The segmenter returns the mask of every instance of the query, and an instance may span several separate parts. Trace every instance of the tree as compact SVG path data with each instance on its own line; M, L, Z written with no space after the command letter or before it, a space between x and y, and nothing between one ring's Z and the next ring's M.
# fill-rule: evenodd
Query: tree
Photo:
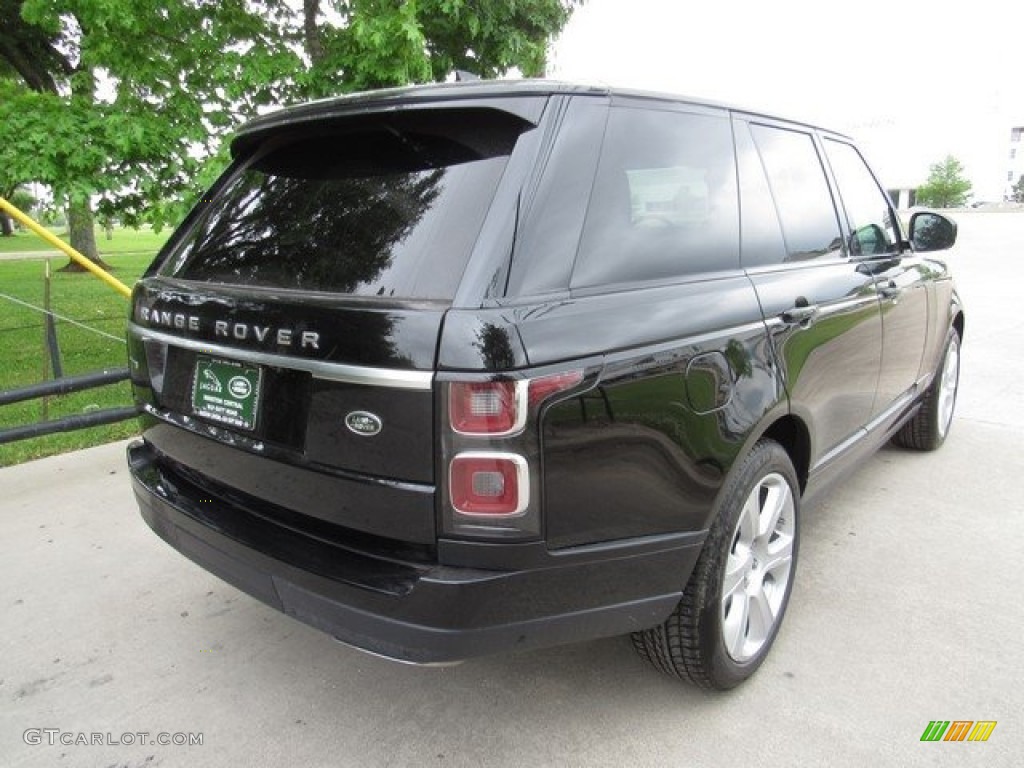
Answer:
M67 201L71 245L96 260L92 202L98 195L100 211L108 215L116 211L130 224L144 217L159 225L166 216L165 204L190 186L200 165L197 155L210 154L210 138L232 121L232 107L252 115L256 101L277 97L270 87L298 62L297 55L271 33L272 12L263 16L242 6L238 0L220 3L144 0L127 4L113 0L0 0L0 58L6 67L0 73L0 163L6 183L42 182L53 188L55 195Z
M1013 188L1014 192L1013 197L1015 202L1024 203L1024 173L1017 181Z
M496 77L517 66L527 77L544 75L549 42L564 27L574 8L583 0L418 0L414 2L383 2L379 0L303 0L302 37L310 65L301 82L307 96L318 96L419 82L442 81L456 69L467 70L485 78ZM335 21L328 21L323 5L336 12Z
M925 184L917 190L917 202L922 205L939 208L958 207L964 205L972 188L971 182L964 178L964 167L954 156L948 155L944 160L931 166L929 176Z
M548 43L565 24L578 0L303 0L301 6L288 0L43 0L0 0L0 185L35 181L51 186L56 196L67 200L72 245L94 259L93 201L102 217L114 216L131 226L145 220L157 226L180 217L226 163L225 134L263 106L369 88L441 80L456 67L493 77L517 66L527 76L543 73Z
M15 188L12 190L4 190L2 196L18 209L26 212L30 210L37 202L33 195L27 190L20 188ZM13 223L4 211L0 211L0 235L5 236L11 236L14 234Z

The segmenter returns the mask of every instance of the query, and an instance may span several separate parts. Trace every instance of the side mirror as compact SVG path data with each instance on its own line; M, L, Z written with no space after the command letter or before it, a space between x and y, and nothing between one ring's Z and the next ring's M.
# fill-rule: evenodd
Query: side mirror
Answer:
M948 249L954 245L957 235L957 224L951 219L938 213L928 212L917 212L911 216L909 227L910 239L915 251L920 252L938 251Z

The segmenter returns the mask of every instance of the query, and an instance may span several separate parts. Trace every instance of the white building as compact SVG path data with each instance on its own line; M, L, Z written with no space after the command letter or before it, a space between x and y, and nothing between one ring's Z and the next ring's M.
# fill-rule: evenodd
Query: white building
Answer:
M1005 200L1012 200L1015 192L1014 187L1024 173L1024 126L1012 127L1010 134L1009 155L1007 168L1006 183L1004 194Z
M910 209L916 205L916 187L902 186L904 187L890 187L887 192L893 204L898 210L903 211Z

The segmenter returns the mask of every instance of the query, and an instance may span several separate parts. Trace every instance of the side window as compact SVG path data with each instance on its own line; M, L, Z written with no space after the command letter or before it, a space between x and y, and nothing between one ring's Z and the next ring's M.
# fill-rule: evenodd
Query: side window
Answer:
M889 201L877 184L859 152L851 145L826 138L824 143L828 159L834 174L850 225L848 234L849 252L853 256L893 253L898 249L898 238Z
M570 274L577 251L595 174L608 111L605 103L589 97L573 99L570 104L547 162L535 197L517 238L507 290L507 296L524 296L568 290Z
M615 107L611 109L604 143L571 284L575 288L677 277L738 267L738 213L735 166L729 120L723 116Z
M744 268L778 264L786 261L788 254L779 221L778 213L769 188L761 160L751 135L749 123L741 120L734 120L734 129L740 190L741 224L741 261Z
M786 245L786 261L800 261L826 256L838 256L842 248L840 231L833 201L820 159L811 135L803 132L753 124L751 130L768 178L768 182L777 208Z

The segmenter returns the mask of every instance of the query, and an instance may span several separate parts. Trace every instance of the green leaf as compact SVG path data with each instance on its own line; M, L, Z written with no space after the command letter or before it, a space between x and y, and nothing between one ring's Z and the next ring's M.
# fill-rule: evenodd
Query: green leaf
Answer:
M578 2L567 0L331 0L332 13L316 12L312 22L323 53L314 63L302 4L281 0L0 0L0 37L30 61L36 77L23 79L13 61L0 58L0 189L30 182L46 184L58 196L101 197L105 214L159 225L179 218L227 163L226 143L231 130L266 106L378 87L441 80L458 67L492 78L516 67L528 74L542 74L548 43L561 30Z

